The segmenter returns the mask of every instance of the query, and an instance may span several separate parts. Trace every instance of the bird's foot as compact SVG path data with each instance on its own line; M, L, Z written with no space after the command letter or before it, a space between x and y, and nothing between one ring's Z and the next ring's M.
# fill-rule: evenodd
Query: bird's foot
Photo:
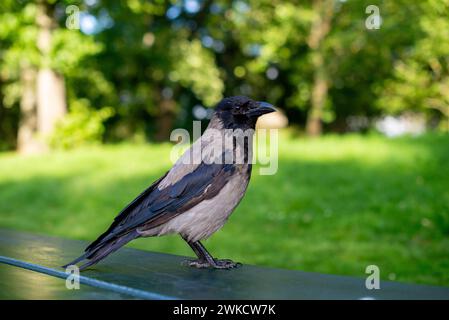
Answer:
M188 259L190 260L184 260L182 264L185 265L192 267L200 268L204 268L225 269L229 269L236 268L242 265L240 264L242 263L234 262L232 260L226 259L215 259L214 258L213 263L211 263L205 260L196 259L192 260Z
M218 269L231 269L240 267L242 264L238 262L235 262L229 259L214 259L215 263L216 264L211 267Z

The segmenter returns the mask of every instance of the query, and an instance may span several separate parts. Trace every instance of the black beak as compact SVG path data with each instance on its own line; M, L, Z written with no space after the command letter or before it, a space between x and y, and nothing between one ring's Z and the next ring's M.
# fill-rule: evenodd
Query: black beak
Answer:
M264 102L258 102L258 106L255 108L251 109L248 113L249 116L252 117L258 117L264 114L265 114L277 111L270 103Z

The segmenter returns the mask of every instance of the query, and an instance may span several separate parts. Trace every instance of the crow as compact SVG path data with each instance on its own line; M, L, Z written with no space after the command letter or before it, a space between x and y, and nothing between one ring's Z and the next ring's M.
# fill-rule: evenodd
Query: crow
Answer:
M108 229L86 248L84 254L63 267L76 264L84 260L89 260L80 267L80 271L88 268L136 238L178 234L183 238L195 253L198 259L184 261L185 265L200 268L230 269L241 265L228 259L215 259L199 241L209 237L223 226L244 195L251 177L252 163L252 140L256 122L258 117L276 110L271 104L252 100L243 96L235 96L222 99L217 105L208 126L201 137L182 155L170 170L152 184L118 214Z

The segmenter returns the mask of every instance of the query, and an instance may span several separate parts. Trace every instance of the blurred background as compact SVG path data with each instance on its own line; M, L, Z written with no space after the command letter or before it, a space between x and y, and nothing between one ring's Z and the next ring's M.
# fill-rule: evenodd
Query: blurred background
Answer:
M279 140L279 169L275 176L254 175L247 195L222 231L205 243L215 255L251 264L365 277L366 265L378 264L382 279L449 286L449 0L404 1L313 0L309 1L249 0L220 1L198 0L130 0L112 1L1 0L0 9L0 227L92 241L130 200L171 166L169 135L174 128L192 129L192 120L207 121L215 104L224 96L243 95L275 104L281 111L261 125L282 128ZM190 255L190 250L177 236L134 241L131 246L143 249Z

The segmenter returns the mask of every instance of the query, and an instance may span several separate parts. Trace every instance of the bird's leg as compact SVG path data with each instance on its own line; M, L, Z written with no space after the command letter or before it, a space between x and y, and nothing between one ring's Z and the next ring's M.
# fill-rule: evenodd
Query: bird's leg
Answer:
M198 259L194 260L188 260L184 263L192 267L203 268L228 269L234 268L240 266L241 264L228 259L215 259L206 249L201 243L200 241L193 242L188 240L184 237L183 238L197 255Z
M203 256L207 261L210 265L212 267L218 269L229 269L241 266L241 263L235 262L229 259L219 259L213 258L211 254L205 248L200 241L197 241L193 243L202 254Z
M186 240L183 236L183 238L192 249L195 253L197 255L198 259L188 259L183 261L183 264L194 267L201 268L207 268L211 266L209 261L208 260L209 256L205 256L203 252L194 244L196 243ZM212 256L210 258L213 260Z

